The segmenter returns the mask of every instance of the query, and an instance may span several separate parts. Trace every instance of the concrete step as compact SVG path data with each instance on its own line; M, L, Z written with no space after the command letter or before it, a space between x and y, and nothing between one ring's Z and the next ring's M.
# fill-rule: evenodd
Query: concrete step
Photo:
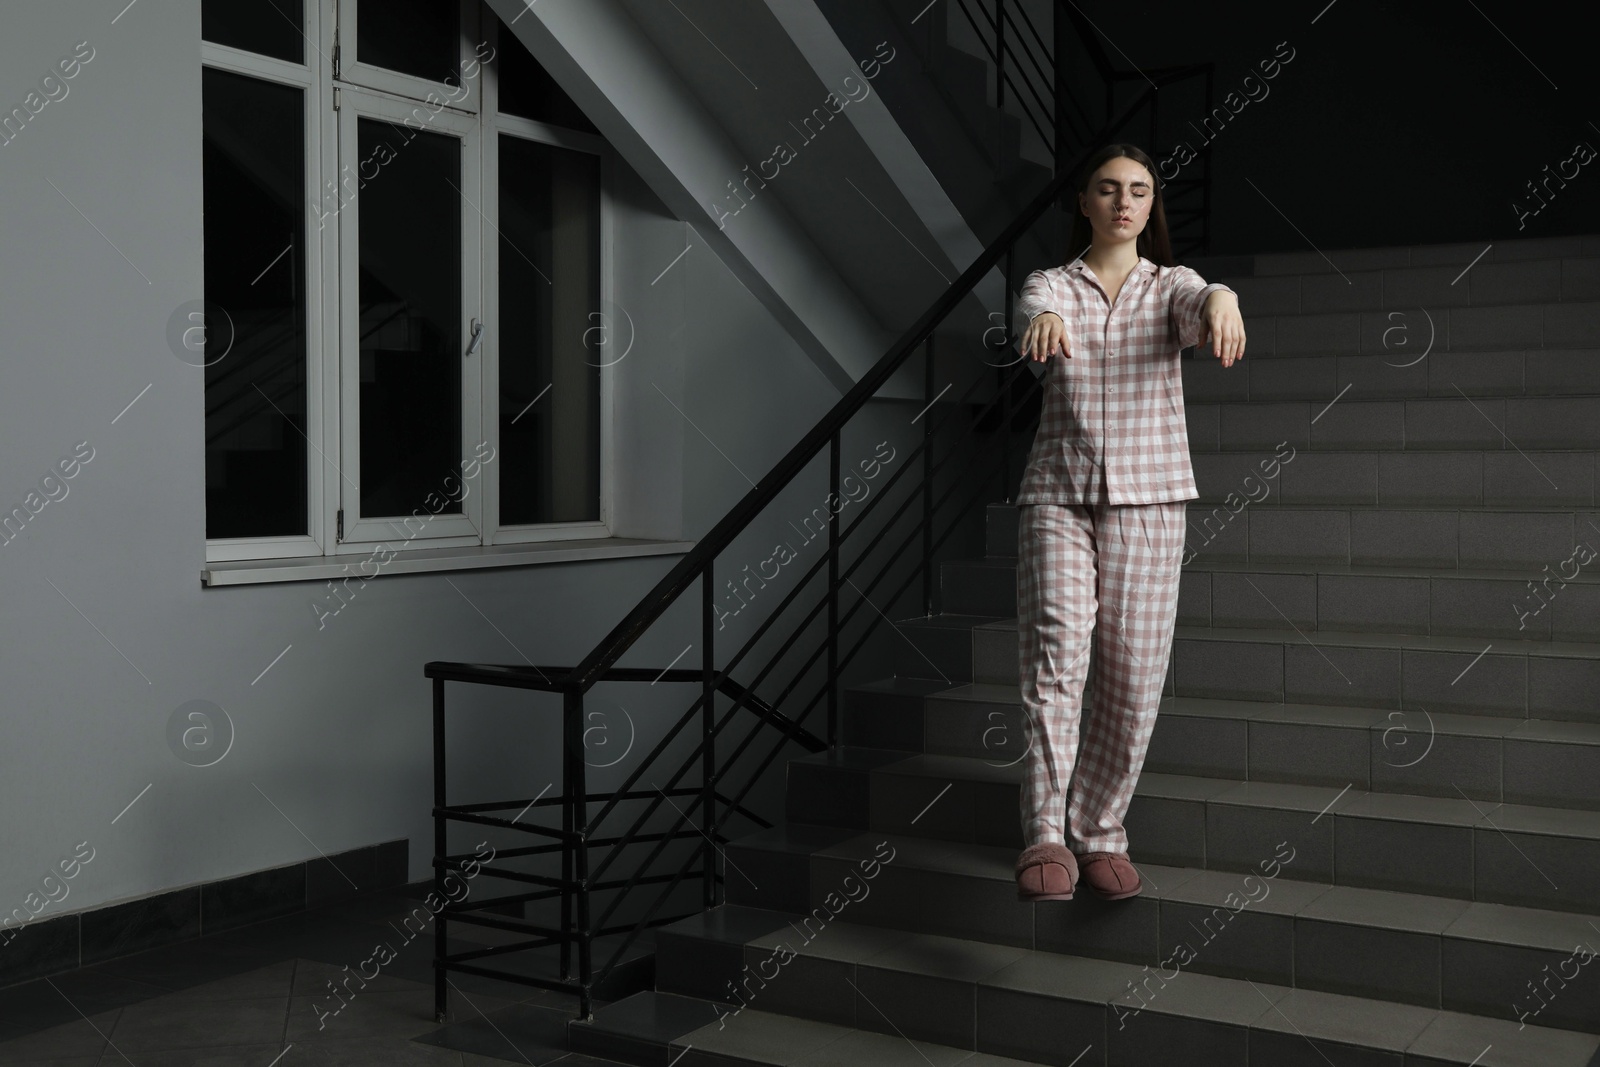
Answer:
M1600 548L1600 513L1581 508L1529 507L1483 504L1435 508L1390 504L1325 507L1281 503L1270 497L1244 507L1237 501L1219 506L1203 501L1190 502L1188 510L1190 562L1313 563L1499 571L1521 570L1530 578L1543 578L1546 566L1559 576L1570 576L1575 568L1563 565L1580 543Z
M882 833L851 837L805 858L813 898L805 911L734 903L664 928L658 960L657 988L738 1005L745 975L769 977L747 1002L842 1025L886 1024L832 972L827 989L788 983L786 978L837 970L843 964L884 966L913 947L941 947L1001 961L1045 953L1055 968L1094 972L1105 962L1139 986L1142 975L1186 958L1182 972L1230 980L1453 1012L1590 1033L1600 1024L1600 980L1584 972L1537 1014L1526 980L1600 939L1578 915L1313 884L1255 873L1246 875L1140 864L1146 890L1130 902L1102 902L1086 890L1070 902L1019 903L1010 872L1015 851L980 847L940 850L929 843ZM948 1030L924 1029L926 1036L952 1044L968 1041L969 1016L957 1011ZM950 910L925 897L930 884L950 885L969 903L965 911ZM777 981L762 965L786 937L795 954ZM893 856L865 869L877 873L866 879L860 861ZM943 972L933 963L926 978Z
M1573 569L1561 566L1581 541L1600 550L1600 510L1570 507L1475 504L1436 508L1399 504L1352 504L1332 507L1285 503L1275 494L1242 503L1187 502L1189 566L1202 561L1400 567L1526 572L1526 578L1543 578L1547 564L1560 577ZM990 504L985 513L985 550L989 561L1015 560L1018 549L1018 511L1013 504Z
M1510 447L1483 449L1444 447L1407 451L1370 448L1329 450L1266 447L1257 450L1191 451L1190 459L1199 502L1226 506L1235 513L1270 501L1304 505L1382 505L1404 507L1592 508L1596 503L1596 453L1592 447L1595 441L1593 429L1585 429L1577 411L1546 410L1547 423L1536 429L1524 425ZM1019 451L1026 456L1032 440L1019 442Z
M1260 401L1186 404L1187 434L1191 452L1271 451L1288 444L1295 451L1395 450L1402 451L1459 450L1514 451L1518 449L1593 448L1600 442L1600 396L1502 397L1445 396L1414 399L1364 399L1351 388L1342 395L1307 401Z
M1600 722L1600 643L1328 630L1309 635L1280 618L1278 625L1265 627L1176 626L1165 686L1167 695L1400 709L1422 707L1430 711L1586 722ZM895 627L904 639L894 647L896 676L941 680L948 686L961 682L988 682L1015 687L1018 683L1017 619L981 616L943 615L901 620Z
M1145 771L1224 779L1334 786L1388 793L1472 799L1486 804L1511 803L1600 811L1600 724L1435 712L1423 707L1392 710L1319 704L1289 704L1190 697L1166 697L1161 703L1144 767ZM840 736L846 745L975 758L1004 766L1021 758L1026 742L1023 712L1017 688L979 683L932 689L911 679L890 679L846 690Z
M840 909L850 922L821 905L807 914L728 905L669 928L662 990L723 985L702 995L721 1014L749 1002L784 1017L877 1031L908 1055L907 1042L939 1042L940 1049L976 1049L971 1059L829 1058L806 1056L809 1032L791 1024L790 1032L803 1036L795 1059L750 1061L805 1064L926 1063L991 1064L990 1055L1015 1056L1028 1063L1144 1065L1165 1062L1173 1046L1186 1049L1185 1064L1272 1064L1398 1062L1438 1064L1589 1064L1594 1056L1595 1036L1536 1024L1520 1030L1512 1022L1217 976L1183 968L1175 959L1159 969L1050 951L1034 951L936 934L886 930ZM730 1034L750 1015L756 1026L776 1031L778 1024L746 1006L725 1023ZM728 992L727 982L739 982L740 998Z
M575 1067L593 1062L587 1056L606 1056L608 1060L645 1067L722 1067L729 1065L767 1065L789 1067L856 1067L865 1063L887 1067L921 1067L930 1063L945 1067L1028 1067L1033 1062L961 1049L792 1015L746 1007L734 1014L728 1005L712 999L682 995L671 991L643 991L595 1010L592 1023L574 1019L568 1023L568 1042L579 1056L571 1061ZM1566 1045L1551 1045L1566 1055Z
M1284 503L1303 504L1435 506L1537 506L1592 507L1595 503L1595 451L1567 446L1586 437L1592 446L1594 432L1552 410L1545 412L1548 422L1538 429L1520 423L1511 437L1517 446L1503 449L1446 449L1407 452L1370 449L1332 451L1282 450L1283 459L1273 450L1191 453L1191 463L1200 500L1240 510L1255 500L1276 499Z
M1228 1064L1377 1063L1478 1064L1591 1064L1600 1038L1555 1024L1556 997L1524 1026L1508 1019L1210 973L1227 956L1247 961L1271 929L1289 932L1317 901L1287 903L1296 887L1254 879L1262 907L1253 910L1237 876L1232 890L1177 876L1164 897L1119 910L1086 901L1017 903L1008 870L968 874L975 899L1031 920L1025 933L1015 921L1007 940L947 934L937 927L974 912L940 914L938 901L907 895L938 874L939 858L916 869L899 845L869 882L860 871L892 839L864 834L807 853L774 848L807 877L816 899L800 909L731 904L664 928L658 982L663 993L691 992L715 1006L729 1034L753 1012L765 1011L1052 1064L1146 1064L1167 1062L1156 1050L1187 1049L1186 1062ZM1074 948L1091 931L1110 936L1115 925L1148 963L1109 959ZM1179 928L1157 938L1157 915L1177 918L1187 908L1214 932ZM1459 974L1459 991L1466 999L1499 993L1469 989L1471 974ZM1339 947L1321 946L1320 958L1339 970ZM946 856L942 866L960 866L959 856ZM1564 960L1571 948L1542 954ZM1244 906L1225 903L1231 890ZM1219 908L1238 920L1214 917ZM1578 992L1574 982L1559 995Z
M1209 280L1222 280L1239 293L1241 310L1255 316L1285 316L1398 309L1419 312L1554 302L1567 303L1600 300L1600 248L1580 254L1547 254L1518 259L1496 257L1494 249L1473 264L1470 257L1451 263L1393 265L1375 262L1361 267L1347 267L1336 254L1331 257L1339 272L1313 269L1311 262L1290 261L1281 272L1265 274L1259 257L1253 276L1225 270L1216 278L1203 274Z
M1272 626L1286 620L1302 631L1353 630L1591 642L1600 641L1600 548L1576 556L1571 548L1540 568L1438 568L1418 566L1352 566L1344 563L1235 561L1196 555L1181 572L1177 616L1181 624L1224 627ZM945 561L939 570L940 606L947 611L964 615L1016 616L1018 591L1015 561L1003 559Z
M1196 258L1187 261L1199 269L1202 265L1215 272L1254 276L1293 274L1316 274L1368 270L1455 265L1459 269L1474 263L1514 262L1531 259L1600 256L1600 234L1557 237L1508 239L1398 246L1367 247Z
M1247 319L1248 342L1245 359L1224 369L1207 348L1181 363L1185 403L1304 400L1314 403L1316 411L1334 399L1367 400L1382 398L1543 397L1600 393L1600 358L1593 348L1499 348L1482 351L1444 351L1438 344L1429 349L1421 340L1374 353L1257 359L1252 322Z
M1356 788L1162 774L1146 771L1140 776L1126 822L1132 856L1139 861L1216 870L1247 871L1284 839L1298 851L1291 879L1572 912L1594 917L1600 897L1600 812L1551 807L1370 791ZM1018 851L1022 846L1019 810L1020 752L1013 762L873 749L854 749L790 762L788 814L865 831L932 837L947 843L976 843Z
M1376 297L1363 299L1364 309L1268 315L1253 311L1242 294L1239 302L1247 332L1247 357L1262 360L1287 357L1380 355L1392 363L1405 363L1426 351L1492 351L1508 349L1552 349L1593 348L1600 344L1600 302L1591 297L1561 303L1552 292L1531 300L1508 294L1494 306L1423 307L1414 303L1382 309Z
M1383 631L1413 634L1498 637L1519 640L1600 642L1600 567L1579 571L1576 559L1557 561L1560 566L1541 573L1466 569L1312 567L1290 564L1206 562L1196 558L1180 578L1179 622L1192 625L1226 627L1276 626L1287 620L1302 631ZM1600 553L1582 558L1600 559Z

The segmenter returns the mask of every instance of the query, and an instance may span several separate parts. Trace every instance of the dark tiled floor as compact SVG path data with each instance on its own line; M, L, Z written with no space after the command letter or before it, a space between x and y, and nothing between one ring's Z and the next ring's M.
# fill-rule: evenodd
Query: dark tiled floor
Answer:
M398 892L376 895L114 960L0 990L0 1065L7 1067L91 1067L132 1064L136 1067L487 1067L508 1062L566 1067L613 1067L613 1063L566 1051L565 1024L577 1011L576 996L473 976L452 974L451 1017L442 1027L433 1018L432 926L408 940L400 919L420 906L418 898ZM356 970L372 973L374 949L382 942L394 951L377 976L363 983ZM493 939L495 934L457 924L450 928L453 948L456 937ZM543 949L536 973L555 973L555 951Z

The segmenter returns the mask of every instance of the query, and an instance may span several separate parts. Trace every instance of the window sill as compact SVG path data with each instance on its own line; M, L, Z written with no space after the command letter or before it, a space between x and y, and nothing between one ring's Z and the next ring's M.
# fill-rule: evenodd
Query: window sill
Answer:
M694 547L694 541L610 537L457 548L412 548L401 552L382 566L378 574L417 573L523 566L574 561L684 553ZM366 556L318 556L312 557L207 563L200 573L204 587L330 579L362 574L356 567Z

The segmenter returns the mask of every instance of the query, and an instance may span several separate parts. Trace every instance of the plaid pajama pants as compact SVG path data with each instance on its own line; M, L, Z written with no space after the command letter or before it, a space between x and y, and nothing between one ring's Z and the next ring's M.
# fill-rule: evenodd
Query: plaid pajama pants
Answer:
M1020 680L1027 745L1019 800L1025 844L1057 841L1077 852L1127 852L1123 822L1145 757L1165 681L1176 612L1180 563L1186 529L1184 501L1135 505L1025 505L1019 507L1018 623ZM1088 713L1082 716L1086 683ZM1089 666L1093 630L1093 671Z

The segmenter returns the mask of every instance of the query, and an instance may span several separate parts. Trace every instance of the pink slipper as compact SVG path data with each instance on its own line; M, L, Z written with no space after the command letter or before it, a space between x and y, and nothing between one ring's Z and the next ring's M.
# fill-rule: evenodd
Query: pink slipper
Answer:
M1064 844L1055 842L1040 842L1026 847L1016 860L1015 869L1019 900L1027 901L1044 900L1071 900L1078 875L1078 864L1075 856Z
M1142 889L1142 880L1125 853L1091 852L1078 857L1082 864L1083 879L1098 896L1108 900L1119 900L1138 895Z

